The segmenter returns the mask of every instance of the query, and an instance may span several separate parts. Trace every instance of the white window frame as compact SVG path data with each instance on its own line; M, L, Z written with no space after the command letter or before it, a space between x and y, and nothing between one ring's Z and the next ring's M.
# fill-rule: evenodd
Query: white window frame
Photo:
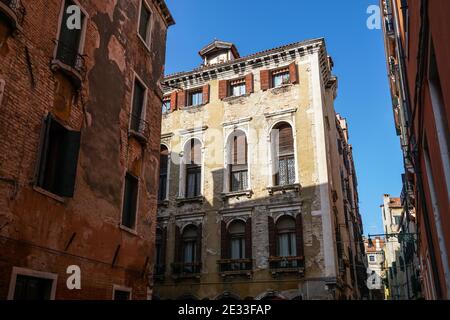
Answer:
M204 187L205 167L204 165L205 161L204 156L205 158L205 149L204 145L203 136L195 135L191 136L186 136L183 142L183 147L181 157L182 161L180 166L179 193L179 198L186 199L186 178L187 180L186 170L187 156L188 152L186 152L189 147L188 145L193 138L199 141L201 145L201 171L200 192L199 197L204 195Z
M29 276L37 278L46 279L52 280L52 286L50 296L50 300L55 300L55 296L58 276L57 274L53 273L38 271L26 268L17 267L13 267L11 275L10 284L8 293L7 300L12 300L14 299L17 277L18 275Z
M166 201L169 200L169 194L170 186L169 188L170 180L171 161L171 149L170 149L168 144L164 143L160 143L160 149L162 145L163 146L167 148L168 152L168 157L167 162L168 160L167 167L167 173L166 188L165 199L162 201Z
M144 89L144 97L141 115L140 120L145 122L146 121L148 97L148 91L149 91L148 87L139 75L134 71L133 72L133 85L131 95L131 99L129 117L129 122L128 126L129 130L131 130L132 118L134 103L134 97L136 81L139 81L142 86Z
M117 291L121 291L128 292L129 294L129 301L133 300L132 299L132 289L131 287L121 286L123 285L118 285L114 284L113 286L112 295L112 300L114 301L115 296L115 292Z
M153 27L153 12L150 6L147 2L146 0L140 0L138 16L137 33L138 37L142 42L147 49L150 50L151 48L151 38ZM146 9L150 12L150 17L148 25L147 33L146 38L148 39L143 39L139 32L140 30L141 21L142 5L144 5Z
M251 163L250 156L251 152L249 146L249 132L246 127L238 126L234 128L227 128L230 129L227 133L225 141L224 151L224 174L225 172L224 181L224 193L229 193L233 192L230 185L231 177L230 165L232 161L232 143L233 143L232 139L235 135L235 133L239 131L243 132L246 138L247 148L247 189L238 191L234 191L238 193L252 190L251 182L251 178L250 163Z
M78 50L78 54L82 55L84 51L85 45L86 35L87 25L89 18L89 16L87 12L80 4L78 0L72 0L80 9L84 16L81 33L80 41ZM53 56L54 59L56 59L58 50L60 36L61 34L61 30L62 20L64 16L64 10L66 3L67 0L63 0L59 15L58 24L57 36L56 38L58 42L55 46Z

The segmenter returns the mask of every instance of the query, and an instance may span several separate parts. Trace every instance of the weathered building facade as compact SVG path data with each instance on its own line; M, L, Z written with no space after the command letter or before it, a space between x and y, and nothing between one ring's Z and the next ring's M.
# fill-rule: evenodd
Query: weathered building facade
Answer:
M327 54L323 38L288 45L243 57L231 42L214 41L199 52L204 64L198 69L166 76L162 126L160 179L154 299L357 299L361 297L361 286L365 286L365 269L363 263L364 246L361 238L362 226L358 208L357 182L345 119L336 114L333 106L337 91L337 78L332 75L333 61Z
M405 173L403 180L402 204L405 213L406 227L412 221L417 223L418 241L422 289L426 299L450 299L450 267L449 263L450 245L450 163L449 151L450 141L449 125L450 121L450 65L448 57L450 53L450 29L448 17L450 12L450 2L446 0L381 0L384 36L390 88L397 132L400 138L404 161Z
M151 295L156 216L162 91L160 85L163 75L167 27L174 23L164 1L142 0L95 1L57 0L0 0L0 299L145 299ZM66 280L79 268L81 288L66 286Z
M369 290L370 300L384 300L386 297L386 285L385 287L386 280L385 257L385 239L378 236L373 239L364 239L364 243L367 260L368 276L367 285Z

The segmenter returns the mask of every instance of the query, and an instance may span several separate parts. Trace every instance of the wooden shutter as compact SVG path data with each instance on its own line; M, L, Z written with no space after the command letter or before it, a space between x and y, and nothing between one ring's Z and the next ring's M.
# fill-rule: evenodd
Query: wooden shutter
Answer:
M281 155L286 154L290 154L294 153L294 145L292 127L287 123L283 123L276 128L279 130L279 154Z
M52 118L50 114L48 114L47 117L43 118L41 126L40 141L38 151L38 160L36 168L35 182L39 187L43 187L44 183L45 174L47 159L47 155L49 143L49 137Z
M162 228L161 239L161 259L160 263L165 266L166 264L166 257L167 239L167 227L163 227L165 228Z
M208 104L210 99L210 86L211 85L207 84L205 85L204 85L202 90L203 98L203 104Z
M269 89L270 87L270 71L268 70L261 70L260 72L260 76L261 90L263 90L264 91Z
M174 261L175 263L179 263L182 262L182 246L181 231L179 226L175 226L175 240L174 257Z
M253 73L249 73L251 74L246 75L245 79L246 93L247 94L253 93L254 91L254 80Z
M171 93L170 98L170 105L171 111L173 111L177 110L177 96L178 96L176 91L175 91Z
M122 217L122 225L123 225L129 228L133 228L135 224L136 212L137 205L138 187L138 183L137 178L133 177L131 174L127 173L125 177L125 183L123 204Z
M229 82L228 80L220 80L219 83L219 99L221 99L221 100L227 97L228 96L228 92Z
M196 251L197 249L197 257L196 262L197 262L201 263L202 259L202 224L200 223L197 229L197 241L196 241L197 246Z
M248 259L252 259L252 219L250 218L248 218L246 222L245 229L245 250L246 258Z
M68 130L65 132L64 143L64 149L62 155L61 171L60 173L63 177L59 190L60 190L60 195L64 197L73 197L77 170L79 151L80 148L81 132Z
M186 105L186 91L184 90L182 90L177 93L177 105L178 109L184 108Z
M304 250L303 235L303 231L302 216L300 212L296 217L296 240L297 252L297 256L303 257L304 255Z
M227 229L226 223L225 221L221 221L221 259L229 259L229 235Z
M275 225L274 220L272 217L268 217L268 222L269 242L269 254L272 258L273 257L277 255L276 244L276 229Z
M295 62L293 62L289 65L290 81L293 84L297 84L298 82L298 76L297 67Z

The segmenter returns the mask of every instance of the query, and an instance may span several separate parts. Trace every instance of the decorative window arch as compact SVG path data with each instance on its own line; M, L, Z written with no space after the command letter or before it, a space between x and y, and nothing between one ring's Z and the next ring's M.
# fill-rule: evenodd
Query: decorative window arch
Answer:
M244 219L238 218L230 221L227 225L226 221L222 221L221 232L221 252L222 260L220 264L222 272L233 271L247 271L252 269L252 222L251 218Z
M290 123L283 121L274 125L270 133L272 160L272 182L274 186L283 186L295 184L297 182L295 153L293 129Z
M249 187L248 160L248 145L247 136L245 132L241 130L236 130L228 137L227 148L227 161L228 183L228 191L231 192L246 191Z
M200 273L201 265L202 234L202 224L197 225L195 224L189 224L180 229L180 226L176 226L175 237L175 260L173 272L176 274L196 274Z
M162 144L160 147L160 166L159 183L158 200L161 201L167 200L168 196L168 186L169 178L168 180L169 168L169 152L168 147Z

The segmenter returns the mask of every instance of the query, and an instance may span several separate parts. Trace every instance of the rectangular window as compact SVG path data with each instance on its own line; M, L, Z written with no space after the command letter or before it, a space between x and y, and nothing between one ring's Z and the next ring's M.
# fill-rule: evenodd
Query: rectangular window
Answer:
M53 283L54 279L49 279L30 276L24 275L17 275L15 288L14 293L14 300L50 300Z
M148 47L150 40L151 18L151 12L146 3L144 0L142 0L141 3L141 7L139 23L139 34L141 38L145 43Z
M197 90L189 92L188 106L198 106L203 104L203 91L201 90Z
M401 216L399 215L395 216L394 217L394 221L393 221L395 225L399 226L401 223Z
M186 189L186 198L194 198L200 196L201 176L201 166L195 165L187 165L187 169L186 176L187 180Z
M371 262L375 262L376 260L376 259L375 255L369 255L369 261Z
M280 69L282 70L273 71L272 74L272 87L274 88L279 87L283 85L291 83L290 82L290 74L289 69Z
M287 233L282 233L278 235L278 255L281 257L290 257L295 256L297 255L296 240L296 234L292 232L285 232Z
M42 128L40 150L40 157L36 182L36 186L41 188L53 194L63 197L73 197L74 191L80 144L81 133L67 129L49 115L44 121Z
M295 183L295 159L293 155L289 156L280 156L279 159L278 167L279 171L277 175L276 176L276 185L280 185L281 186L286 185L290 185Z
M162 113L165 114L169 113L171 109L171 100L169 99L167 99L163 101L162 108Z
M245 259L245 239L246 238L242 237L231 238L231 244L230 242L231 248L231 259L235 260L244 259Z
M239 79L241 80L231 81L230 84L230 91L231 95L237 97L237 96L241 96L246 94L246 88L245 79Z
M85 16L81 10L81 24L82 28L80 29L75 28L69 29L68 25L68 21L71 21L71 16L73 13L70 9L68 13L68 8L77 4L72 0L65 0L64 6L63 10L64 10L62 18L60 27L60 31L57 48L56 58L63 63L70 66L75 67L77 66L81 57L80 54L80 47L82 36Z
M146 89L144 85L136 78L135 80L133 97L132 108L131 120L130 129L136 132L140 132L143 130L144 122L142 118L145 110L145 104L144 106L145 101Z
M127 173L125 177L124 197L123 201L122 218L122 225L130 229L134 229L135 225L137 205L138 193L138 179L129 173Z

